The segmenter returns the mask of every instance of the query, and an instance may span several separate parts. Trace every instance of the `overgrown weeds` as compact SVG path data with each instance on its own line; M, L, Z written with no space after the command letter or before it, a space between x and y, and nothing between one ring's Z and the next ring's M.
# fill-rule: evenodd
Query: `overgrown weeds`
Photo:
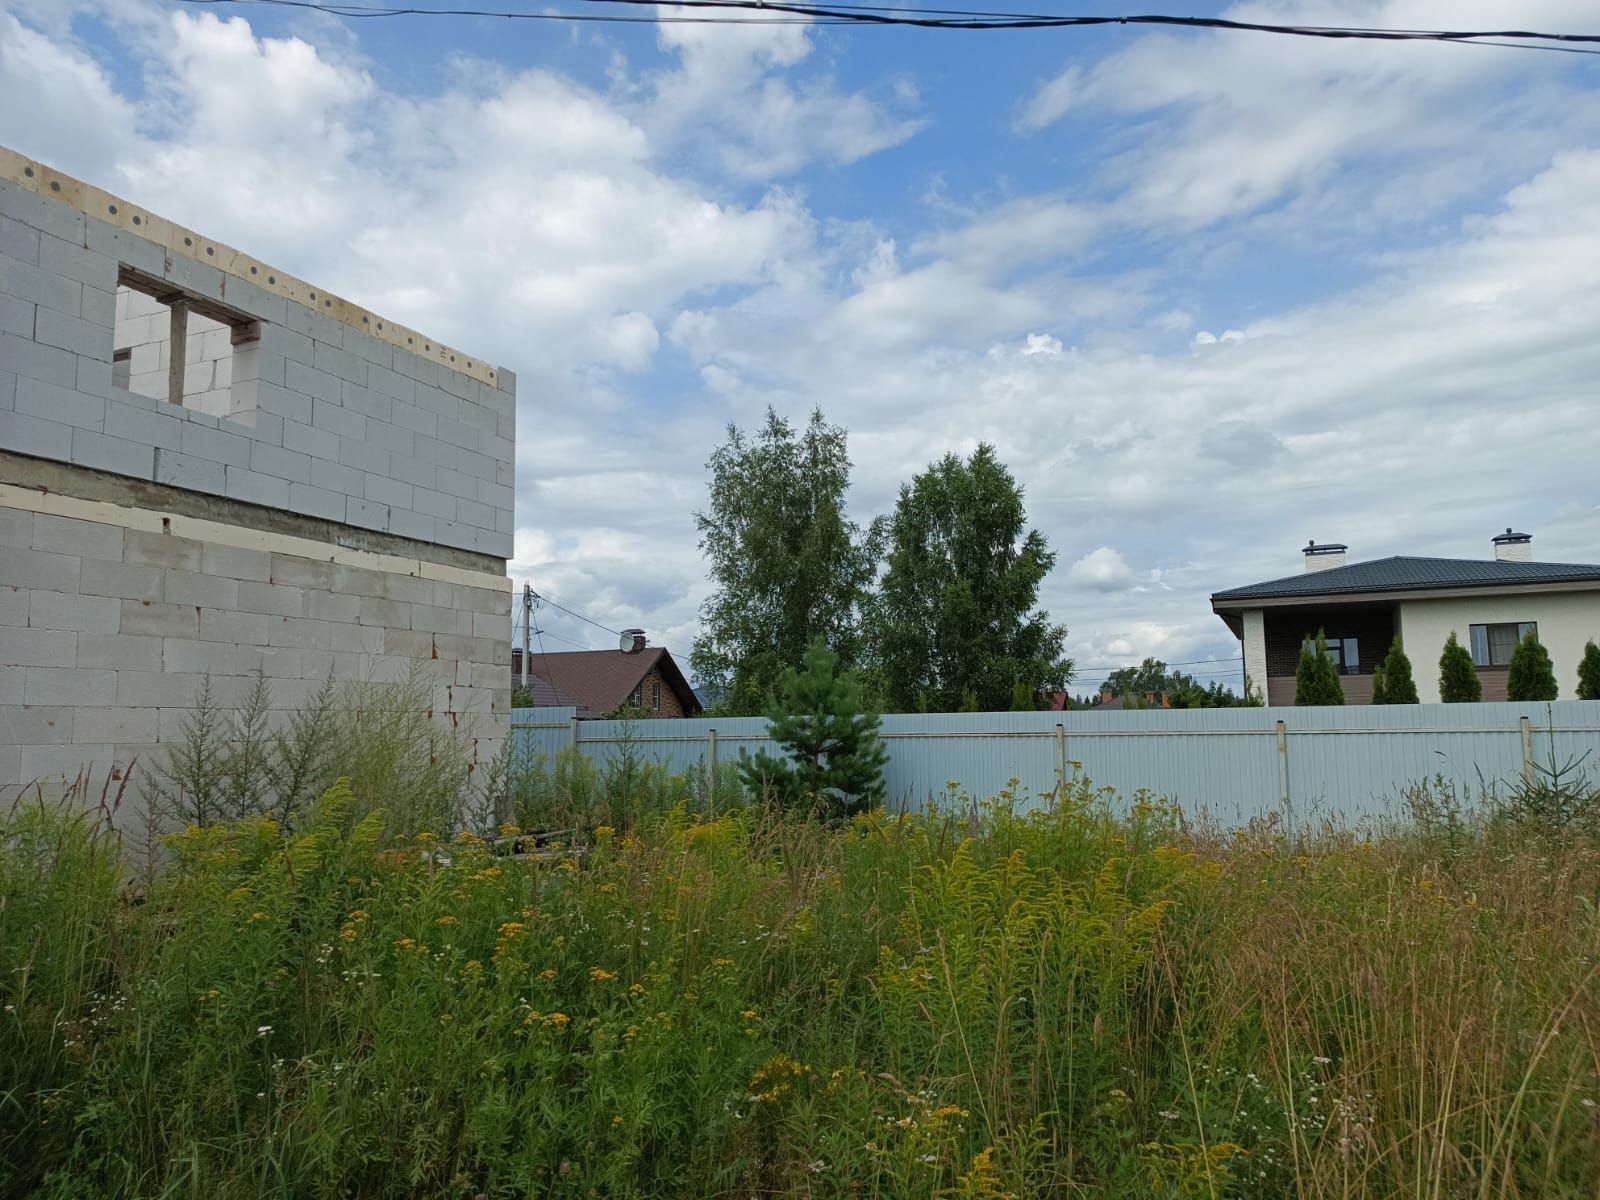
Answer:
M405 823L381 806L381 786L332 785L289 826L260 816L191 827L169 840L170 863L136 902L127 893L105 823L34 802L12 808L0 833L0 1196L618 1196L1591 1197L1600 1192L1599 844L1584 831L1531 839L1512 822L1463 817L1448 835L1410 825L1372 839L1333 829L1291 840L1269 824L1234 833L1189 830L1171 807L1143 796L1125 805L1081 782L1047 811L1021 812L1009 792L968 818L871 812L831 830L752 806L712 811L702 781L600 774L562 762L525 765L523 800L577 831L549 856L502 857L483 839ZM579 813L629 813L631 830Z

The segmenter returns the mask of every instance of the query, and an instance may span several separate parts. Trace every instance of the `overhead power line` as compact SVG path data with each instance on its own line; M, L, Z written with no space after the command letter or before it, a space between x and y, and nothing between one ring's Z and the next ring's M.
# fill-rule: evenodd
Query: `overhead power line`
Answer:
M1086 28L1104 26L1165 27L1265 34L1329 40L1414 41L1479 45L1600 55L1600 35L1511 29L1457 30L1282 24L1211 17L1146 14L1106 16L993 11L973 9L923 9L900 6L841 3L785 3L780 0L675 0L674 11L658 11L657 0L584 0L589 11L414 7L303 0L176 0L193 6L250 5L310 10L349 19L430 16L488 18L526 21L646 24L817 24L975 31ZM593 11L599 5L623 9L650 8L649 12Z

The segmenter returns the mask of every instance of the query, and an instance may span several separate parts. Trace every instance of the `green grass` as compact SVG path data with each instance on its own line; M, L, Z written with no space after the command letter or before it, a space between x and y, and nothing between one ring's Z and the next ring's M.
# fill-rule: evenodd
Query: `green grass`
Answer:
M337 785L286 831L264 817L192 828L170 839L167 865L135 889L101 825L37 803L17 806L0 830L0 1195L66 1197L804 1196L961 1197L1593 1197L1600 1193L1599 842L1584 834L1543 837L1494 820L1392 832L1373 841L1331 830L1291 842L1269 825L1232 836L1186 831L1172 809L1142 798L1125 805L1082 785L1051 810L1018 816L1003 795L978 819L873 814L831 830L748 806L714 818L690 812L701 787L652 775L632 782L585 775L569 762L560 773L530 767L514 790L527 810L610 804L634 820L631 830L575 820L577 842L548 860L495 858L479 839L393 833L393 816Z

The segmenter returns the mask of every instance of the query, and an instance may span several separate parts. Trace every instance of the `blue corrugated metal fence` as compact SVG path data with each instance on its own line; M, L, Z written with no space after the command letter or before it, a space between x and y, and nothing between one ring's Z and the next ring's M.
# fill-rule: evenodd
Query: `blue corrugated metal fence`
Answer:
M1076 773L1126 796L1142 788L1231 825L1274 812L1303 820L1324 815L1351 820L1394 813L1399 792L1409 784L1439 775L1475 790L1480 782L1513 783L1540 765L1561 764L1588 754L1587 766L1600 770L1600 703L1595 700L1540 703L1094 712L900 714L883 717L881 735L888 752L886 780L891 807L916 806L946 799L953 789L979 799L993 796L1014 779L1035 798ZM516 709L512 726L520 752L551 755L574 746L601 765L630 739L639 754L680 772L769 744L765 718L704 718L637 721L576 721L571 708Z

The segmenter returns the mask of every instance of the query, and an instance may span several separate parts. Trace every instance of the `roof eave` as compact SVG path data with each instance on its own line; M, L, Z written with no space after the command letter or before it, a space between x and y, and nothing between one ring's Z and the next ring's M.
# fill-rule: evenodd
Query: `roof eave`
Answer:
M1211 597L1212 610L1219 615L1242 612L1258 608L1431 599L1467 598L1489 592L1508 594L1550 593L1600 590L1600 578L1561 581L1465 584L1336 592L1240 595L1219 592Z

